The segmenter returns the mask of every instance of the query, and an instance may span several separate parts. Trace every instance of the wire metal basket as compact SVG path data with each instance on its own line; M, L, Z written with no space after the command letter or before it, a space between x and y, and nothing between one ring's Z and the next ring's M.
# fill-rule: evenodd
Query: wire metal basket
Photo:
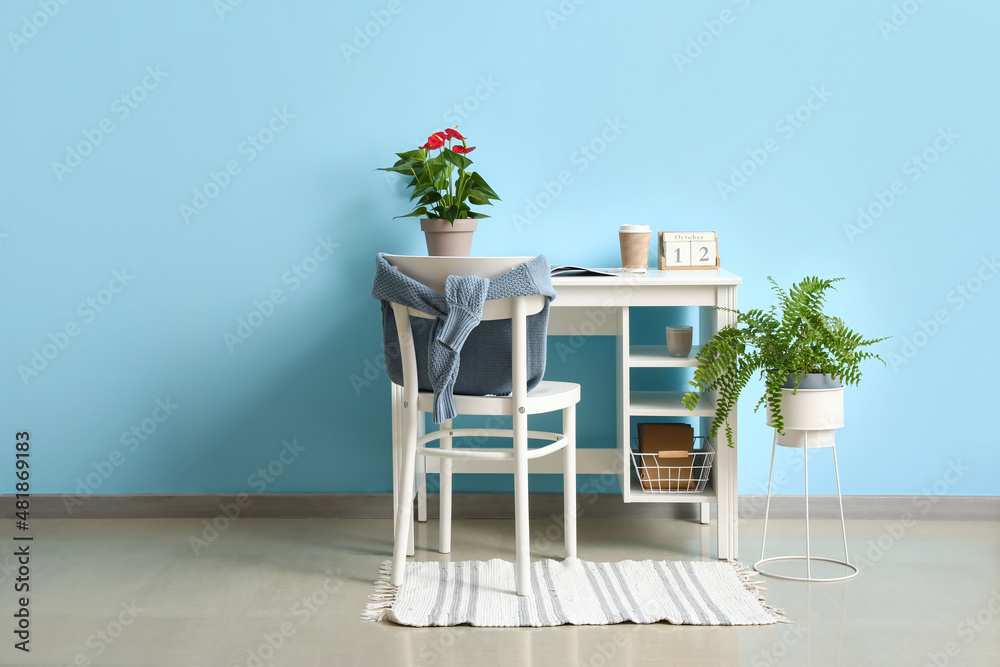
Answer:
M709 478L715 452L712 442L705 436L696 436L694 450L664 450L659 452L643 453L631 450L632 460L643 489L652 493L699 493L703 492Z

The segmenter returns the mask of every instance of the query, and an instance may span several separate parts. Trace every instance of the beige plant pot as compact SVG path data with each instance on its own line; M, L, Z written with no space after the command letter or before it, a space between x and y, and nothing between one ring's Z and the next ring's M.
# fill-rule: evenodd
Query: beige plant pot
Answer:
M473 233L477 228L477 219L456 219L453 224L447 220L441 219L420 219L421 230L425 232L427 247L429 256L446 256L467 257L471 256L471 252Z

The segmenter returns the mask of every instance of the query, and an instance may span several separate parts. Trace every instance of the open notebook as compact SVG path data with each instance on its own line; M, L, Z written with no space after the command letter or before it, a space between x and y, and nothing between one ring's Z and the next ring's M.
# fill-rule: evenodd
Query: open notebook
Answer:
M596 269L570 265L559 265L551 268L550 273L552 277L561 276L607 276L612 277L620 274L621 270L610 270Z

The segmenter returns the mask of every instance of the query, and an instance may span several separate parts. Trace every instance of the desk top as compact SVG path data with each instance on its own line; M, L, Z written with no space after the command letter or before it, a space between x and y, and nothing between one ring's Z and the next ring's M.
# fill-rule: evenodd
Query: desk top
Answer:
M552 278L552 283L555 288L573 286L615 286L622 285L643 286L715 286L742 285L742 277L722 269L705 270L701 269L687 270L683 269L671 270L662 270L649 268L645 274L635 273L624 273L614 276L557 276Z

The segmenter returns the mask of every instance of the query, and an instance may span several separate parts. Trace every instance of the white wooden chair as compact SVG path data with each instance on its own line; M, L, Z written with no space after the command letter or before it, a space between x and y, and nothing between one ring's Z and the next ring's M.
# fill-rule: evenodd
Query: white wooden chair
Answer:
M529 567L528 486L529 460L563 451L565 547L567 557L576 557L575 407L580 399L580 385L573 383L543 381L531 391L527 390L526 318L542 310L545 297L541 295L490 300L484 304L482 321L510 319L512 328L511 374L513 391L510 396L483 396L453 395L458 415L510 415L513 420L513 429L454 429L451 420L442 423L437 431L418 437L418 420L433 409L433 393L418 391L416 358L409 317L433 318L433 316L396 303L392 304L400 345L403 370L403 432L391 583L398 587L404 579L408 543L413 531L413 490L416 455L442 457L440 477L440 553L451 551L452 460L514 461L515 482L515 523L516 591L518 595L530 595ZM386 256L386 260L402 273L442 294L448 275L477 276L493 279L531 259L527 257L484 258ZM562 433L528 431L528 416L562 410ZM452 448L452 438L467 437L513 438L513 448ZM528 438L554 441L546 446L528 449ZM433 440L439 441L439 448L426 447Z

